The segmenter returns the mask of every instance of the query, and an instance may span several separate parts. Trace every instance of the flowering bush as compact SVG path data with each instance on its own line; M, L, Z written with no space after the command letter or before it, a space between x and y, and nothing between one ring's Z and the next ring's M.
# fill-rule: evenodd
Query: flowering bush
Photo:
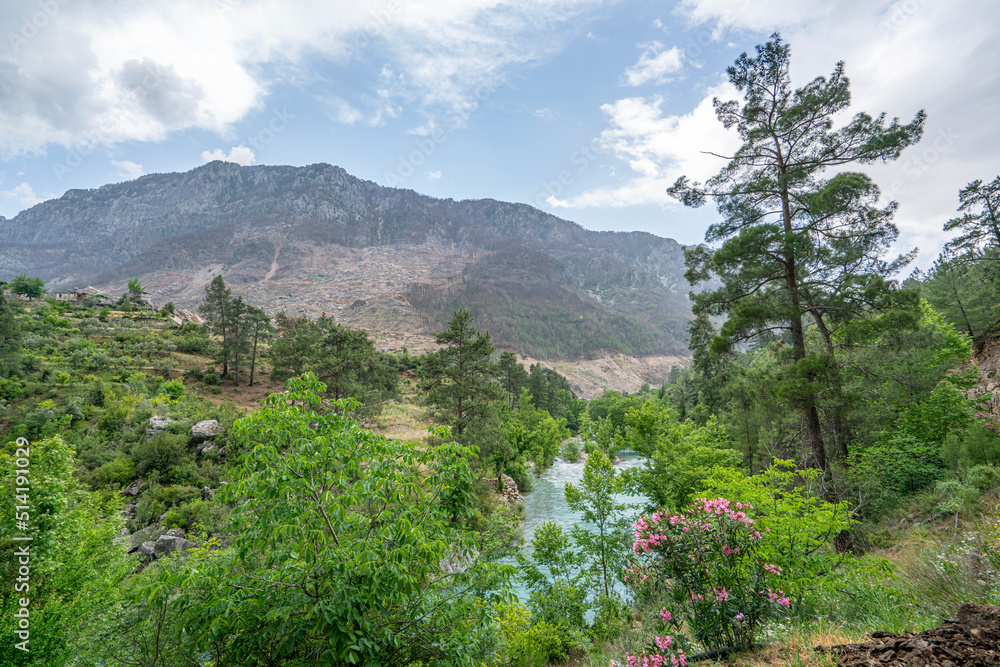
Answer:
M750 515L753 506L719 498L693 500L687 512L670 515L661 511L634 522L634 559L625 580L639 596L649 601L668 600L670 605L661 609L656 620L664 636L656 636L647 656L629 658L631 666L685 665L684 641L678 632L685 623L695 639L708 649L751 645L762 622L790 606L790 600L776 584L782 578L782 568L765 561L758 553L768 531L761 533Z

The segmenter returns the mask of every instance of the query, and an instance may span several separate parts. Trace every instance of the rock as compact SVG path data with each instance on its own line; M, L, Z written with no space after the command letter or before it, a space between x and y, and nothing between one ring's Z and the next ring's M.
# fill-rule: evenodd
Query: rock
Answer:
M138 496L141 492L143 488L143 483L141 479L137 479L122 490L123 495L134 497Z
M212 500L215 496L215 492L207 486L202 488L202 500Z
M191 434L189 438L189 444L193 445L205 442L205 441L212 440L223 432L221 425L215 420L206 420L196 423L191 429Z
M115 545L128 544L131 542L130 537L126 536L121 536L112 539L112 543Z
M149 419L148 426L146 430L146 437L147 439L164 432L168 425L173 421L166 417L154 416Z
M216 446L210 441L208 441L203 443L196 448L196 454L201 455L205 455L213 453L217 451Z
M186 536L186 531L180 528L174 528L169 530L165 531L164 535L172 537L180 537L182 538Z
M151 541L145 541L136 550L142 559L150 561L156 559L155 543Z
M172 535L164 534L155 541L154 546L154 552L157 557L179 550L185 549L188 545L188 541L182 537Z
M996 650L1000 643L1000 608L990 605L963 604L959 609L955 619L945 619L939 627L919 633L909 633L904 635L882 632L872 632L872 642L861 644L839 645L827 649L838 655L838 667L857 667L917 665L931 665L944 667L962 665L1000 665L1000 653Z

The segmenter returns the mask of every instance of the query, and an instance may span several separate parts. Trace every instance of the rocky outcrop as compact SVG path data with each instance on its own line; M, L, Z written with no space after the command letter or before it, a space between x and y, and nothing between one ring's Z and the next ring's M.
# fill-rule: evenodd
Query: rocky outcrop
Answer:
M207 442L213 440L219 435L223 434L223 429L217 420L205 420L198 422L192 426L189 438L189 445L195 445Z
M919 633L898 634L879 632L871 633L873 641L861 644L837 645L827 649L838 655L837 667L890 667L905 665L928 667L983 667L1000 664L1000 608L989 605L962 604L954 619L947 620L939 627Z
M499 498L509 503L523 502L524 498L520 493L516 482L508 475L502 473L501 478L503 486L497 493ZM487 482L496 490L497 488L497 478L487 478L483 480Z
M174 421L166 417L154 416L149 419L146 431L146 439L151 438L166 431L167 426Z

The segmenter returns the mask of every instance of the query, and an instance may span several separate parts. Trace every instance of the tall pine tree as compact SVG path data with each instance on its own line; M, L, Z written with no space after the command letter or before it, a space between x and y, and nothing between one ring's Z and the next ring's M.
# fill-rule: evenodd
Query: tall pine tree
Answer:
M824 181L822 173L831 168L895 159L922 135L924 115L921 111L909 125L859 113L836 130L833 119L850 105L849 83L839 62L829 79L820 76L801 89L792 89L788 72L790 49L776 33L766 44L758 46L756 58L743 53L727 71L731 83L743 94L744 102L714 100L716 115L726 128L736 128L744 144L731 156L726 167L703 186L681 177L668 192L688 206L699 206L713 198L724 220L709 227L705 242L722 244L715 250L702 246L687 252L688 278L693 285L717 276L723 286L694 295L694 313L728 316L711 348L720 353L739 342L774 332L790 337L792 362L787 394L802 412L812 466L828 468L817 403L827 360L812 357L805 344L808 315L821 312L818 305L831 299L830 291L820 286L832 257L849 245L853 225L865 223L865 215L874 215L889 236L895 229L883 224L891 212L873 206L873 187L860 176L838 176ZM824 204L836 215L824 215Z

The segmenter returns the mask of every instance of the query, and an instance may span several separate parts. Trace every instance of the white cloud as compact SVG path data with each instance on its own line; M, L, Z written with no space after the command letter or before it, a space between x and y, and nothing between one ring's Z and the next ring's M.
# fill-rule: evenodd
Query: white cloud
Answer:
M658 84L666 83L668 75L678 73L683 67L684 50L677 47L666 49L662 43L655 41L643 47L645 48L637 63L626 70L623 76L624 81L627 85L635 87L652 82Z
M122 161L118 161L112 160L112 164L120 169L121 175L126 177L129 179L136 179L144 174L143 167L142 165L128 160Z
M252 150L246 146L240 145L231 148L227 155L222 149L216 149L213 151L203 151L201 155L202 162L207 162L218 160L237 163L243 166L248 166L253 164L257 161Z
M695 109L684 115L664 115L662 98L626 98L600 107L609 120L609 127L603 131L598 140L598 146L604 151L626 162L634 174L622 185L597 188L566 199L549 198L550 205L557 207L584 207L605 206L620 207L650 203L667 204L672 202L665 190L682 174L699 180L715 174L725 163L720 159L701 152L708 150L721 154L729 154L741 145L735 132L726 131L716 119L712 105L713 95L726 99L735 96L736 90L728 83L721 83L708 91L707 95Z
M440 179L443 173L439 170L434 170L436 171L431 171L426 173L427 179L430 181L435 181Z
M553 120L556 114L550 109L546 107L534 110L533 115L544 120L549 121Z
M29 208L54 197L50 196L40 196L35 193L33 187L27 183L23 182L11 190L0 193L6 197L18 200L19 204L25 208Z
M351 65L354 61L382 59L390 65L366 83L368 99L352 100L338 117L350 122L354 108L374 125L399 115L403 103L414 106L429 117L446 116L448 126L461 126L487 95L504 83L513 68L540 61L559 51L569 36L572 20L601 5L603 0L461 0L449 3L426 0L363 2L319 0L243 0L206 3L202 0L151 0L141 3L94 2L64 4L13 56L0 56L0 158L43 152L51 145L74 147L112 144L125 141L159 141L179 130L200 129L224 134L248 114L262 107L270 87L281 81L316 79L316 65ZM37 12L36 0L10 0L0 18L0 34L20 33L22 18Z

